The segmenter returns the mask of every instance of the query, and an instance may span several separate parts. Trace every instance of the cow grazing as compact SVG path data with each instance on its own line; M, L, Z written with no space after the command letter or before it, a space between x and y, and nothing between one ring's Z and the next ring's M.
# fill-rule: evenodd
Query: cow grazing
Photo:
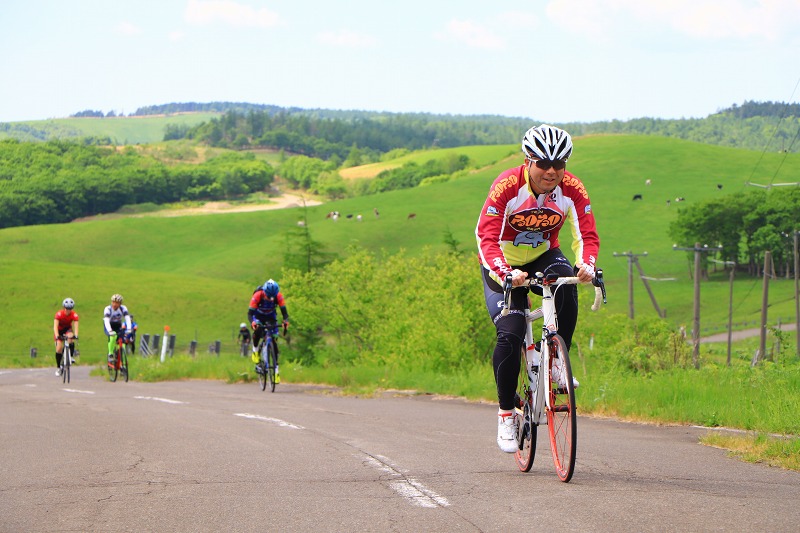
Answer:
M651 179L646 179L645 183L647 186L651 185Z
M407 218L408 220L413 219L416 217L416 213L410 213Z
M675 201L678 202L686 201L685 200L685 198L683 197L676 197Z
M640 194L635 194L632 199L634 201L638 200L642 200L642 195Z

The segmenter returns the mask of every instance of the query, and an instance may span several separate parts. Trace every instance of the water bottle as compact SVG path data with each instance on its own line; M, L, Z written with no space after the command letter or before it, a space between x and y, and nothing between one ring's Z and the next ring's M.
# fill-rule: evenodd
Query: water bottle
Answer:
M535 343L528 346L526 350L526 363L528 375L531 383L536 383L537 379L537 373L541 358L541 353L537 346L539 343Z

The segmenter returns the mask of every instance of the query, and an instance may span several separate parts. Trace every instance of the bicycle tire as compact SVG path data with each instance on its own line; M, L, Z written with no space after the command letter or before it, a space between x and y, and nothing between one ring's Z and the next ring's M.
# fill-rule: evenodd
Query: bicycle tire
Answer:
M563 482L569 482L574 472L577 438L577 419L574 390L571 367L568 351L564 341L559 335L555 335L548 340L550 355L550 382L547 386L550 400L550 407L547 411L548 430L555 469L559 479ZM562 360L561 372L565 373L566 387L560 387L552 381L553 367L557 358Z
M109 378L111 382L116 382L119 373L120 361L120 349L118 345L114 352L113 363L108 364L108 368Z
M537 438L537 427L532 420L532 405L533 401L532 390L526 364L526 351L524 346L521 351L519 376L517 390L515 398L517 410L518 422L517 437L518 449L515 453L515 458L519 469L523 472L529 472L534 462Z
M126 383L129 381L128 353L128 348L126 344L124 350L121 350L122 358L121 365L121 369L120 369L124 376L124 379Z
M275 392L276 383L275 379L276 357L275 350L274 339L268 343L267 347L267 351L268 359L266 363L266 371L268 379L270 386L271 392Z
M259 346L259 351L262 360L260 364L262 365L262 372L258 374L259 384L263 392L266 388L267 381L266 368L266 359L268 359L264 356L265 346L265 342L266 341L262 340Z
M66 340L64 343L64 349L62 355L62 382L66 384L70 382L70 369L71 365L70 361L71 353Z

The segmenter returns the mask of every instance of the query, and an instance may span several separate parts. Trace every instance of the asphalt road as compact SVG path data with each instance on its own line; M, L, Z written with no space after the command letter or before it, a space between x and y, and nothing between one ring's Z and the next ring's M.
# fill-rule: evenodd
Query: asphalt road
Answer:
M161 383L112 383L89 375L87 367L73 367L73 381L66 386L47 369L0 371L0 532L71 531L436 531L447 532L549 530L564 531L797 531L800 520L800 474L728 458L723 451L697 444L703 428L659 427L580 417L577 468L571 483L562 484L554 473L544 428L540 428L536 461L530 474L518 472L512 455L500 453L495 444L496 406L433 397L386 394L379 398L344 397L323 388L281 384L275 393L261 392L257 385L196 381Z

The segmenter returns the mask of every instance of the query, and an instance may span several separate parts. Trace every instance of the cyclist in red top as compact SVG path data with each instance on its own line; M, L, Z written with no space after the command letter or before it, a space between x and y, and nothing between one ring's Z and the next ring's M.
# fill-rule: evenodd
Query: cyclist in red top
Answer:
M594 278L596 260L599 250L599 240L589 197L581 180L564 169L573 149L571 137L565 130L544 124L527 130L522 141L525 164L503 171L493 183L479 218L476 229L486 305L497 332L497 342L492 356L499 403L497 442L502 451L512 453L516 451L516 416L514 412L514 397L519 372L520 358L526 327L524 313L528 290L512 291L511 310L507 316L502 317L503 284L507 275L512 275L512 286L519 286L527 277L539 272L578 277L587 282ZM569 350L578 315L577 286L565 284L555 293L555 303L559 320L558 329ZM570 221L576 262L574 268L559 247L558 235L565 221Z
M74 355L74 340L78 339L79 320L79 316L74 310L75 302L70 298L65 298L62 303L63 308L56 313L54 319L53 327L56 350L55 354L57 370L56 371L56 376L61 376L61 361L64 348L64 342L61 337L66 336L70 343L70 350ZM74 364L74 359L69 362Z
M283 326L288 328L289 318L283 294L280 291L279 285L273 279L269 279L253 293L248 310L248 318L253 329L253 334L252 338L253 346L252 360L258 368L261 359L257 349L260 341L264 338L266 333L264 325L270 323L277 323L277 309L280 309L283 319ZM276 361L275 376L276 384L280 382L278 363L279 349L275 341L275 351ZM276 324L269 333L273 336L277 336L279 329Z

